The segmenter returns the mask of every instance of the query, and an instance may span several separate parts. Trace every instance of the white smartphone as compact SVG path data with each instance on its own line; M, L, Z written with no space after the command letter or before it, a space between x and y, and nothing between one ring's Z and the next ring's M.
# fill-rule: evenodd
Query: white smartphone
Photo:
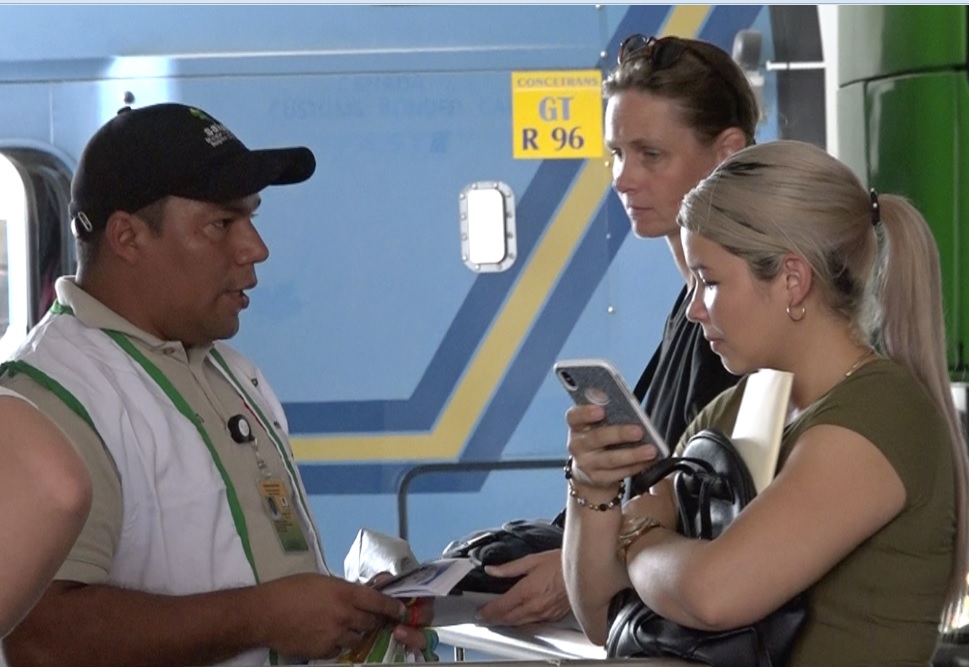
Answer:
M659 450L662 456L666 457L670 455L669 447L644 411L616 368L604 359L572 359L558 361L554 366L554 371L560 382L577 405L595 404L604 406L606 415L602 423L610 425L637 424L643 428L645 435L641 442L614 445L615 448L633 447L648 443L654 444Z

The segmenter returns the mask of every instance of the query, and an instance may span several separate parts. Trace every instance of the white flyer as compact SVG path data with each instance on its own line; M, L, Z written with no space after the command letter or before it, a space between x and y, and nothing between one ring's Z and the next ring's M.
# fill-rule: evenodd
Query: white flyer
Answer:
M378 588L382 592L393 597L429 597L444 596L474 568L472 561L466 558L456 558L454 559L440 559L423 564L417 568L399 576Z

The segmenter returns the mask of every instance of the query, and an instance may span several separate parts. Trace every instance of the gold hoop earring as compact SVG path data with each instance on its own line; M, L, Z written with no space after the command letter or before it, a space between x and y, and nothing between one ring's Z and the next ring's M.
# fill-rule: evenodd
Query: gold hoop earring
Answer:
M786 308L786 312L791 321L795 322L799 322L803 320L806 314L806 307L802 305L800 307L800 314L796 317L792 312L792 308L790 305Z

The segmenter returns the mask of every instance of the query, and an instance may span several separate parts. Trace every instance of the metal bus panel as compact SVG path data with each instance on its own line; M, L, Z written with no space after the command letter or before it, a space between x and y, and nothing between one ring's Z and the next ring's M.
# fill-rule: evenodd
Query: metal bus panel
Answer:
M967 11L964 5L847 5L839 7L838 50L838 80L840 86L859 81L914 72L944 68L965 68L967 60Z

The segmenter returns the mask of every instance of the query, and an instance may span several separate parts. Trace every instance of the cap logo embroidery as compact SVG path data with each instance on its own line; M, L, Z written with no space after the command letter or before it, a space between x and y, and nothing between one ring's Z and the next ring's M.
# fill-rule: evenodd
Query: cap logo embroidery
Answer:
M232 132L222 124L214 124L206 128L205 127L206 140L211 146L216 147L228 140L235 138Z
M209 127L205 128L206 142L213 147L217 147L226 141L231 139L235 139L235 135L224 125L220 123L203 111L192 106L188 110L191 115L200 120L212 123Z

